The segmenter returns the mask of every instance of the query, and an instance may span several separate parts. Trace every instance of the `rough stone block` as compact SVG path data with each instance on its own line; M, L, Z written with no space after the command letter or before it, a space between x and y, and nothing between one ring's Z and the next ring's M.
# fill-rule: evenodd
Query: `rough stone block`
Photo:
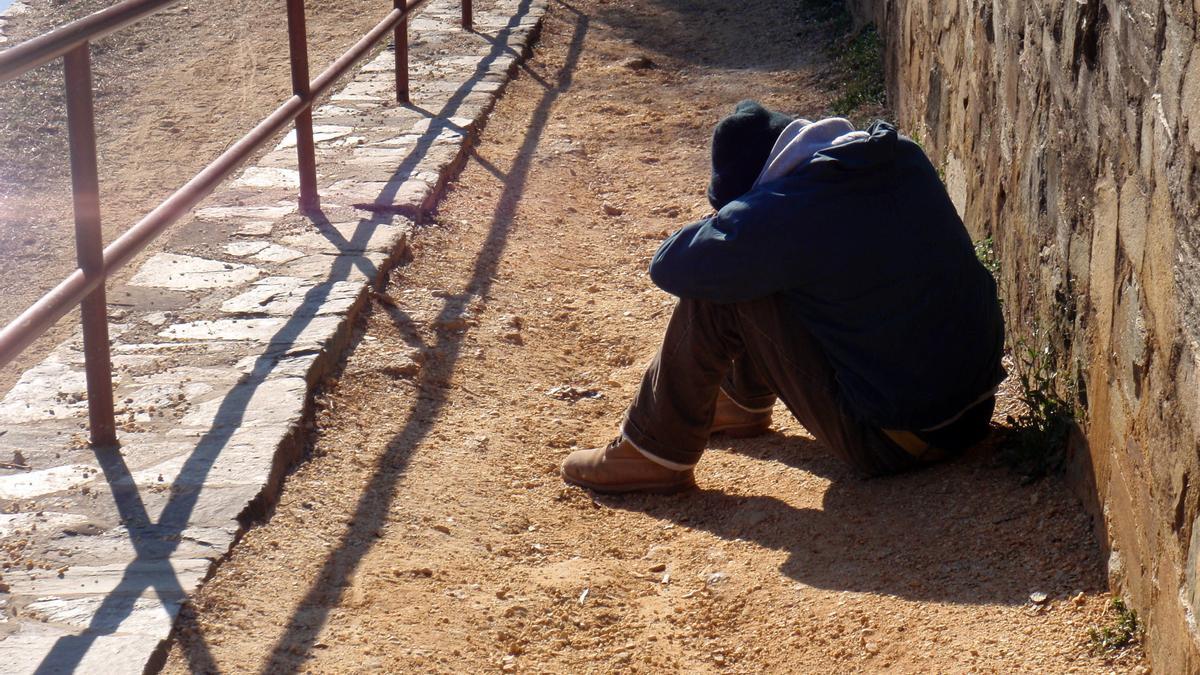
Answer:
M403 245L411 228L410 221L398 217L394 222L377 222L372 219L360 219L354 221L316 225L303 232L286 235L282 238L283 243L313 253L320 253L330 255L357 254L368 252L392 253Z
M303 257L305 253L297 250L275 244L269 244L269 245L251 255L251 259L263 262L276 263L288 262Z
M170 253L158 253L146 262L130 282L130 285L173 289L178 290L194 290L236 286L244 284L257 278L261 272L256 268L251 266Z
M51 362L44 362L25 372L0 403L0 425L17 424L57 418L62 419L84 417L87 413L85 374L81 367L70 364Z
M22 610L22 616L74 630L90 630L102 633L128 633L155 636L169 633L180 606L178 601L163 602L156 598L139 598L130 603L105 603L106 595L61 598L54 595L40 598L25 605Z
M315 144L320 145L330 141L348 136L355 131L353 127L337 125L320 125L314 124L313 129L313 139ZM297 132L293 128L276 147L278 149L284 149L295 148L297 145Z
M300 417L307 394L307 383L301 378L281 377L262 381L251 380L234 386L225 396L198 404L180 420L179 426L206 432L217 429L255 429L274 428L278 432L286 428ZM265 440L273 441L268 434Z
M227 519L220 523L193 523L182 529L178 524L160 525L145 517L130 516L127 526L117 524L118 514L112 513L87 515L87 522L66 527L45 539L46 554L41 557L67 567L64 578L76 567L87 568L109 565L127 565L135 561L164 560L170 557L184 559L212 559L222 554L234 540L238 525L235 520ZM170 497L170 486L164 483L157 488L141 491L140 498L147 503L161 507ZM95 489L111 502L112 491L101 482ZM99 507L100 501L89 499L89 506Z
M309 278L323 282L352 281L363 283L374 283L378 272L388 258L387 254L376 252L369 252L359 255L339 255L335 256L318 254L307 256L292 262L280 268L280 273L290 276Z
M274 453L278 439L268 434L259 434L257 443L224 444L219 450L213 449L211 457L196 454L207 448L194 449L191 453L174 456L166 460L131 473L131 482L140 488L168 485L173 491L185 487L228 487L244 485L248 483L265 484L272 467ZM258 425L262 420L255 418L253 422ZM247 414L258 414L255 410Z
M5 581L11 584L13 595L37 597L85 595L131 596L135 597L155 595L171 600L180 600L203 579L212 561L208 559L175 559L166 560L136 560L127 564L123 563L94 566L73 566L61 577L52 571L36 570L14 570L5 574Z
M21 499L30 499L75 488L92 482L99 468L96 464L69 464L43 469L0 476L0 499L14 500Z
M432 185L424 181L397 179L388 182L341 181L332 185L328 192L331 199L366 210L398 213L410 218L417 219L431 208L435 193Z
M255 166L245 170L240 177L232 183L232 187L259 188L281 188L289 190L295 190L299 188L299 172L295 170L276 167L261 167Z
M363 111L357 109L353 107L341 106L330 104L326 104L316 109L313 114L315 120L319 119L324 121L329 120L337 120L343 118L354 118L363 116Z
M80 514L42 511L43 512L22 512L7 514L0 514L0 538L6 538L21 530L28 532L32 526L39 530L55 532L83 525L91 521L88 516Z
M4 672L13 674L34 673L59 673L72 672L140 675L148 655L157 648L160 638L141 634L94 635L70 632L49 625L22 621L16 631L6 637L0 644L6 659Z
M287 203L275 205L243 206L238 205L226 206L215 206L202 209L196 212L197 217L221 222L230 220L238 223L237 233L241 236L269 236L274 224L284 217L296 211L295 203Z
M380 80L376 81L358 81L352 82L341 91L331 97L332 101L339 103L381 103L387 100L394 100L395 94L394 81Z
M345 314L358 299L362 291L362 284L351 282L336 282L325 284L315 284L308 280L291 277L271 277L259 281L248 291L221 304L222 311L233 314L287 316L295 315L316 316L338 315Z
M246 257L260 252L272 244L267 241L256 240L254 241L236 241L226 245L224 249L227 254L236 257Z
M311 352L301 351L297 353L278 352L268 351L267 353L248 356L234 365L238 372L245 374L256 373L263 377L297 377L309 380L314 367L318 360L318 355Z
M176 324L159 333L159 337L181 340L223 340L250 341L264 344L319 347L332 336L340 320L335 317L300 317L295 320L280 318L257 318L205 320Z

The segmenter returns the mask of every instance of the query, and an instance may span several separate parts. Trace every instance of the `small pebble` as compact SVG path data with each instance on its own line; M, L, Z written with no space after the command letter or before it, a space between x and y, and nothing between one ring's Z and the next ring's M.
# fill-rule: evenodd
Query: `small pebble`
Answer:
M650 58L644 55L637 55L622 60L618 65L624 68L632 70L646 70L656 68L657 64Z

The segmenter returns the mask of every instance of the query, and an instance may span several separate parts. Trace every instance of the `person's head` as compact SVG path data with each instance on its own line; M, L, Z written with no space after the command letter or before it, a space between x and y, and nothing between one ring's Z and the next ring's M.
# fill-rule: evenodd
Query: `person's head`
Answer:
M721 120L714 129L712 145L712 175L707 194L710 202L715 209L719 210L728 203L750 190L768 158L775 142L792 118L782 113L770 110L754 100L743 100L736 105L733 113Z

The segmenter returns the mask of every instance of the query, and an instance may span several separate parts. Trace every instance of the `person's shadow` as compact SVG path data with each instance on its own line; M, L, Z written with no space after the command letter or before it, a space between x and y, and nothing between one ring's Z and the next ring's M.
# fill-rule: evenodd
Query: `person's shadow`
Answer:
M1060 598L1079 591L1102 591L1105 587L1102 561L1083 510L1057 478L1024 487L1018 477L993 462L986 445L956 460L898 476L864 481L837 460L815 440L775 433L759 439L725 442L727 448L754 460L775 461L775 472L806 471L829 480L820 508L798 507L788 502L798 496L773 490L774 494L731 493L705 488L705 461L696 469L700 489L669 498L649 496L603 497L601 502L613 508L640 511L730 540L741 539L790 554L779 571L800 583L822 589L883 594L915 600L981 604L1023 604L1035 590ZM780 480L772 484L785 485L793 481Z

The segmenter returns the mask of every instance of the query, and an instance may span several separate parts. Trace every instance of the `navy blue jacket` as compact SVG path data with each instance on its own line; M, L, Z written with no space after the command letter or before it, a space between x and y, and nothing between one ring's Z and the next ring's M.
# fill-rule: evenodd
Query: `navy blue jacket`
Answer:
M660 288L679 297L729 303L779 294L795 324L810 331L823 347L835 371L842 398L863 421L886 428L918 430L937 425L960 412L1002 380L1003 323L994 280L977 259L969 237L933 166L918 145L881 121L868 127L869 137L822 151L795 173L757 187L723 207L716 215L684 227L664 241L651 263L650 276Z

